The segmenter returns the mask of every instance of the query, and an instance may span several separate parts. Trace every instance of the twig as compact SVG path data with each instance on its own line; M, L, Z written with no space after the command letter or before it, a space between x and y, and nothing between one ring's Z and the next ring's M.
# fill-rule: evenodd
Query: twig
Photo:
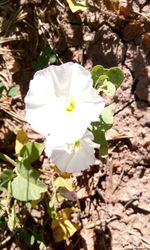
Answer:
M1 44L12 41L18 41L25 40L25 38L19 37L6 37L8 38L5 37L3 38L1 38L0 43ZM11 51L12 51L12 50L11 49Z
M17 230L12 233L12 235L8 236L6 239L1 242L0 243L0 249L3 249L5 246L6 248L6 246L8 243L15 235L19 230L18 228Z
M112 194L114 194L116 190L117 190L120 185L122 178L124 174L124 169L122 167L122 172L121 172L119 180L115 188L113 189Z
M41 169L39 169L37 170L43 174L47 174L51 176L53 175L50 171Z
M125 210L127 206L131 203L136 200L140 200L137 198L131 198L131 199L127 201L127 202L124 206Z
M20 122L26 122L26 121L23 117L19 117L21 116L15 114L13 111L9 111L6 107L3 106L5 105L0 105L0 110L1 110L13 117L15 119L20 121L18 122L22 121Z
M58 0L55 1L61 6L61 7L65 9L65 6Z
M144 237L137 235L139 236L135 235L137 234L133 232L129 232L129 234L133 235L141 239L143 242L150 246L150 244Z
M1 48L0 49L0 54L3 54L6 52L23 52L23 50L15 49ZM2 52L3 53L1 53L1 52Z
M121 112L122 111L127 107L135 101L133 100L129 102L124 106L120 109L114 113L114 116Z
M150 17L148 17L144 14L134 10L133 14L134 13L140 15L146 19L150 22Z
M5 74L1 72L0 71L0 76L1 76L6 80L5 84L5 88L8 90L9 89L8 85L10 81L9 80L6 74ZM7 85L6 83L7 81Z

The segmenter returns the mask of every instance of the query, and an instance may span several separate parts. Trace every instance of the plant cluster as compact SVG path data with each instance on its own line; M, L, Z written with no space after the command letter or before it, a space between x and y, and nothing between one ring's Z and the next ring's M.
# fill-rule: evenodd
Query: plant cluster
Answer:
M99 145L99 156L106 157L108 150L107 142L105 136L106 130L110 129L113 123L112 105L104 107L104 101L101 95L113 96L123 80L123 73L119 68L115 67L107 69L101 66L96 66L89 72L79 65L75 63L68 63L58 66L50 66L36 73L33 79L30 83L30 87L25 99L26 107L26 118L33 128L45 136L45 140L44 145L36 142L31 142L24 131L20 130L17 135L15 145L15 153L13 157L0 153L0 159L7 164L1 164L0 183L0 191L5 192L6 196L2 196L0 205L1 207L0 232L2 233L7 224L10 231L20 235L31 245L36 242L42 246L45 244L43 235L38 235L38 233L31 233L24 227L25 223L24 214L23 210L27 211L31 211L31 209L42 205L49 215L55 241L60 241L70 237L81 227L71 221L71 214L75 211L79 210L80 204L76 194L73 179L70 173L79 172L87 168L94 163L95 159L94 152L94 147ZM40 157L44 150L47 156L51 158L54 165L50 165L54 170L44 171L37 161ZM51 181L51 186L46 185L42 179L43 174L48 174ZM70 202L62 209L62 203L68 200ZM20 203L21 201L24 205L20 214ZM3 91L3 85L1 87Z

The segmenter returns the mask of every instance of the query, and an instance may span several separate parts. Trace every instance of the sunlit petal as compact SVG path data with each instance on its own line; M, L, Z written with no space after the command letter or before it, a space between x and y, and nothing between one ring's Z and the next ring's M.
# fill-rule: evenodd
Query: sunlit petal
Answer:
M30 83L30 87L28 92L25 98L26 110L26 117L27 121L31 124L32 128L45 136L54 133L56 134L58 130L63 134L64 140L70 142L77 140L82 137L90 123L97 120L101 112L104 107L104 102L102 98L97 94L95 90L92 86L93 82L92 81L91 74L80 65L76 63L69 62L58 66L50 66L44 69L37 72L36 73L33 79Z
M62 137L59 134L56 140L53 139L57 137L53 135L46 138L45 147L45 153L49 156L51 157L52 161L62 172L66 172L73 173L80 172L83 170L87 169L89 166L94 164L95 160L94 152L94 148L95 144L92 142L93 136L91 132L87 131L86 132L82 138L78 141L73 143L64 142Z

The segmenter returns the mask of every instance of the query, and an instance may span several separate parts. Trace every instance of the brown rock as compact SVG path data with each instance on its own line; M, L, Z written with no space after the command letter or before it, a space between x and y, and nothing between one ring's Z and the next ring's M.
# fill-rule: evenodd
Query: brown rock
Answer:
M135 38L137 38L135 37L142 33L142 26L140 21L137 21L135 20L127 24L124 28L122 32L123 34L124 39L127 41L129 41Z
M145 33L142 37L142 46L147 49L150 49L150 33Z

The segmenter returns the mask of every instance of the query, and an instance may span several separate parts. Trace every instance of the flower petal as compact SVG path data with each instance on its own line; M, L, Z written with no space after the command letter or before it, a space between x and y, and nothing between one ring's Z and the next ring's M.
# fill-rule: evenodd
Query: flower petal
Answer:
M45 69L39 71L35 74L34 78L30 83L30 88L25 99L26 107L26 117L27 121L31 124L32 128L45 136L52 133L56 134L60 130L63 135L65 141L70 142L77 140L82 137L90 123L97 120L104 106L104 101L96 92L92 87L92 83L91 74L81 66L76 63L71 62L58 66L50 66ZM67 106L69 102L73 102L73 106L71 108L67 113Z
M77 149L74 144L70 144L63 142L63 138L61 136L56 138L56 142L54 139L54 135L50 136L46 138L45 147L45 152L49 157L49 153L52 150L51 158L53 163L58 167L61 171L71 173L80 172L84 170L94 163L95 159L94 152L94 145L96 145L92 142L93 136L91 132L87 131L81 139L80 141L80 145Z

